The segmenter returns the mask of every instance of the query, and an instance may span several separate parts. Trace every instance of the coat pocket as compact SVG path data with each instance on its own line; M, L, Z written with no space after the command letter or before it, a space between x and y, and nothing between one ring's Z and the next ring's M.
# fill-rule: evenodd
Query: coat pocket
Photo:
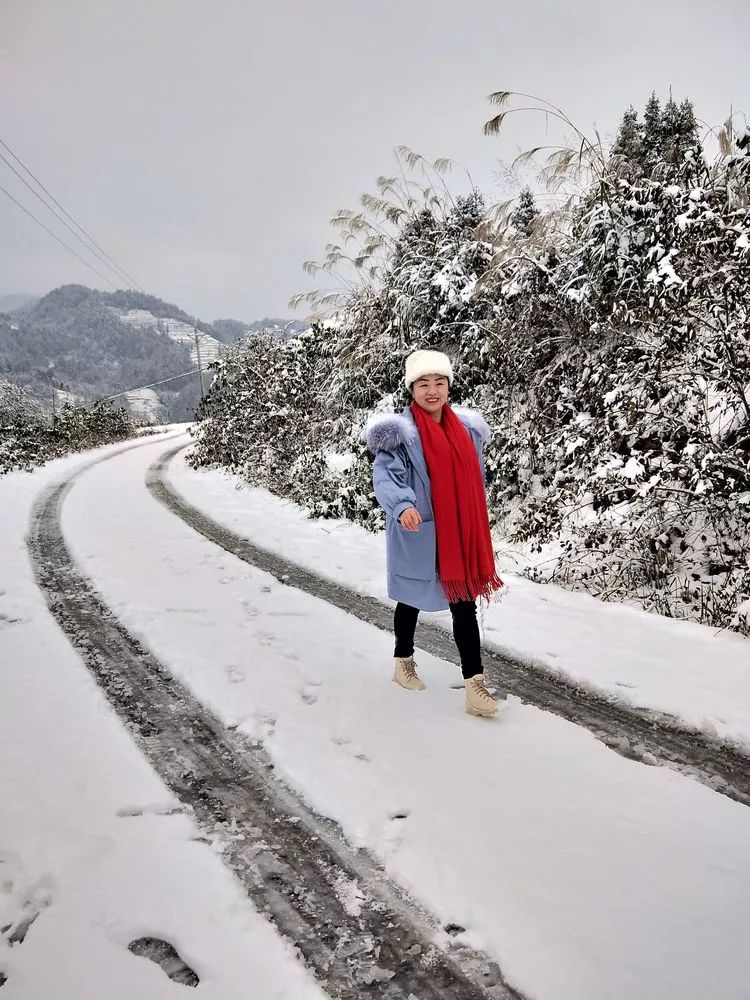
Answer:
M389 571L395 575L418 580L432 580L436 575L436 538L434 521L421 522L418 532L409 532L394 520L391 525L388 552Z

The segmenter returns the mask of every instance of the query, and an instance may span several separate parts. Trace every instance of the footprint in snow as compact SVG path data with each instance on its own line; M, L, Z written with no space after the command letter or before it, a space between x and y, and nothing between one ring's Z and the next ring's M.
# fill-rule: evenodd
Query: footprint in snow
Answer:
M255 712L251 718L246 719L238 725L240 730L254 745L261 745L273 737L277 723L276 717L270 714Z
M444 925L444 930L449 936L455 937L466 932L466 928L459 924L455 923L448 923Z
M20 911L13 921L0 927L0 935L7 943L11 947L23 944L30 928L36 921L44 910L52 904L52 892L44 879L41 880L26 893L19 897ZM10 880L3 883L3 891L10 894L14 889L14 883Z
M361 749L348 738L334 735L331 739L333 743L343 749L346 755L357 761L369 763L371 759Z
M313 677L306 677L304 686L300 690L300 695L303 701L307 704L312 705L316 703L318 699L318 695L315 690L323 686L323 681Z
M382 833L382 845L381 849L384 855L390 854L396 851L401 845L403 841L405 822L411 813L405 809L392 813L384 825Z
M24 623L26 622L26 619L12 617L3 613L0 613L0 628L3 628L11 626L15 624Z
M277 724L277 720L275 716L269 714L263 715L263 722L266 728L267 732L269 736L273 735Z
M225 667L225 672L230 683L237 684L243 682L246 678L245 672L237 665L230 665Z
M142 937L131 942L128 946L128 950L134 955L150 960L159 966L171 981L176 983L194 988L198 986L200 979L193 969L183 960L172 944L167 941L152 937Z

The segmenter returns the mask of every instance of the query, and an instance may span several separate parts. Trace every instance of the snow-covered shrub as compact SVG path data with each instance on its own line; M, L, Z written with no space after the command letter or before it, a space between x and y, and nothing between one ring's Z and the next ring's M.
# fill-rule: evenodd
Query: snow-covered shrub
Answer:
M321 490L325 493L325 464L323 443L326 439L331 416L322 406L323 387L327 380L331 362L326 353L323 332L316 328L287 341L263 334L254 335L232 347L212 367L215 374L211 389L199 411L201 422L196 430L197 444L191 458L195 465L221 465L239 472L250 482L305 504Z
M0 474L15 469L24 469L43 462L46 445L47 427L43 410L33 398L20 387L12 383L0 380Z
M90 406L74 406L68 403L64 404L52 427L51 438L60 454L92 448L126 439L134 435L136 425L128 412L107 402L100 402Z
M559 556L548 564L547 577L615 599L634 599L665 614L688 615L713 624L743 628L734 611L750 591L750 391L750 358L747 158L739 145L712 168L691 147L680 162L636 180L623 179L621 168L603 170L572 213L550 256L503 270L514 296L499 299L498 325L507 347L498 380L488 393L497 433L494 446L496 474L491 487L492 510L503 528L538 549L552 542Z
M99 403L91 407L75 407L69 404L63 406L59 415L52 419L24 390L13 384L0 381L0 474L16 469L27 470L68 453L122 440L132 436L136 427L124 410L113 408L109 403Z
M44 411L37 401L21 387L11 382L0 380L0 428L5 428L22 423L34 424L40 426L44 424Z

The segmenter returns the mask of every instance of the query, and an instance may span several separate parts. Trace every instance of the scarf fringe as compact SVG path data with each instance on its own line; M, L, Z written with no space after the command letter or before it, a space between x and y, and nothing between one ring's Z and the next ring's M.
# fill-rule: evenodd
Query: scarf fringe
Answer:
M498 573L494 572L483 580L451 580L447 581L442 579L440 581L449 603L454 603L483 599L489 603L495 593L505 586Z

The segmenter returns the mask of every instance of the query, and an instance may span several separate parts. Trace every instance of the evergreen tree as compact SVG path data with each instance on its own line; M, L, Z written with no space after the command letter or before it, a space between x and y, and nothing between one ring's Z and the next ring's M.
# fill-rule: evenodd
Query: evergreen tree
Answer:
M674 100L670 91L670 96L662 111L661 120L661 155L666 164L674 165L680 161L680 131L681 121L680 108Z
M680 158L683 159L688 150L694 149L700 145L698 125L695 115L694 108L692 102L686 98L682 102L679 109L680 121L680 139L681 143Z
M528 236L532 234L534 220L539 216L539 212L536 206L533 194L529 187L525 187L521 193L518 204L511 217L511 222L519 231Z
M690 149L694 149L698 143L698 128L692 103L686 99L679 105L674 101L670 93L670 98L665 107L662 114L662 156L665 163L673 167L678 167L684 162L686 154Z
M624 114L612 150L613 155L620 158L629 165L635 165L642 166L643 150L643 128L638 119L638 114L635 108L631 105Z
M647 103L644 112L642 140L642 155L641 162L648 174L662 161L663 136L662 117L660 102L653 91Z

